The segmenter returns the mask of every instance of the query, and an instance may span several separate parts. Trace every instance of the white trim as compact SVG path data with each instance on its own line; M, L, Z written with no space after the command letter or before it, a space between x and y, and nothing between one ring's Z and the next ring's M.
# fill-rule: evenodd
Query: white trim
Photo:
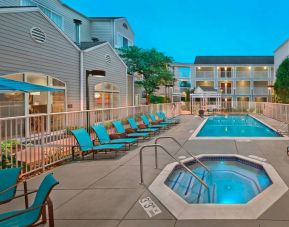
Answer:
M86 53L97 49L102 47L108 45L110 48L114 53L117 57L122 63L126 68L127 70L127 66L120 56L118 54L114 48L113 48L109 42L105 42L105 43L98 45L88 49L81 51L85 53Z
M83 53L81 50L80 55L80 110L83 111L84 109L84 63L83 58L84 60Z

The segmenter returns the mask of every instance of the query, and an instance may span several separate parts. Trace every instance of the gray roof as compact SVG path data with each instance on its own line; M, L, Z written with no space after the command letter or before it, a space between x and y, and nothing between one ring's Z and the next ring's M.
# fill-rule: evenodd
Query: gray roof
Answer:
M218 90L213 87L209 87L201 86L200 87L203 91L210 92L217 92Z
M126 17L89 17L89 19L94 20L113 20L125 18Z
M263 65L274 64L274 57L272 56L197 56L195 59L195 64L198 65L239 65L237 64L244 65Z
M106 41L99 41L97 42L81 42L80 45L78 45L81 50L85 50L96 46L100 45L104 43L106 43Z

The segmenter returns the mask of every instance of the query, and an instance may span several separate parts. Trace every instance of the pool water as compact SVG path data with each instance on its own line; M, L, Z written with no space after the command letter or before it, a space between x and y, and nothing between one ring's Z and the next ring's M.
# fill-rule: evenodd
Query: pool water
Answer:
M206 204L210 203L217 204L245 204L272 184L270 179L262 167L255 167L236 160L222 160L218 161L203 161L205 165L209 167L210 171L206 171L204 168L197 164L194 164L187 166L196 174L209 186L209 190L208 190L190 174L181 168L175 169L165 182L168 187L189 203L194 204L204 203Z
M214 116L210 116L206 122L197 135L197 137L281 137L281 135L276 132L259 121L248 115L218 115Z

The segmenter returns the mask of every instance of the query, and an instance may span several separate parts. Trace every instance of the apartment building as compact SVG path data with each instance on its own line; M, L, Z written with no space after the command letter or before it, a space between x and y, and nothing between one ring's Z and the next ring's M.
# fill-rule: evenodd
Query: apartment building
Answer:
M171 66L178 83L175 94L182 94L185 89L194 89L198 87L207 87L216 89L222 95L222 101L268 101L271 96L271 91L270 87L273 83L275 79L274 68L274 56L227 56L196 56L194 64L186 64L176 63Z
M51 113L65 111L73 111L87 109L120 107L134 104L134 100L132 79L127 73L127 67L118 54L115 48L126 47L134 44L134 34L126 19L122 17L104 18L93 17L89 18L57 0L0 0L0 76L32 83L51 86L63 89L66 92L21 94L16 92L5 94L0 94L0 117L26 115L36 113ZM86 95L86 79L87 71L96 70L105 72L105 77L101 78L90 77L88 86L90 103L88 108L85 103Z

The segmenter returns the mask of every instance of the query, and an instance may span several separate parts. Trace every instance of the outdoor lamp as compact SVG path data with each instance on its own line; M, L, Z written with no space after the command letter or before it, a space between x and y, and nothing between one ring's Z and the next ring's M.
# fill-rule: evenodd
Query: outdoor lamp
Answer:
M89 129L90 118L89 111L87 110L91 109L89 107L90 102L89 91L89 85L88 78L91 77L102 78L106 76L106 72L102 70L86 70L86 101L87 117L87 129Z

